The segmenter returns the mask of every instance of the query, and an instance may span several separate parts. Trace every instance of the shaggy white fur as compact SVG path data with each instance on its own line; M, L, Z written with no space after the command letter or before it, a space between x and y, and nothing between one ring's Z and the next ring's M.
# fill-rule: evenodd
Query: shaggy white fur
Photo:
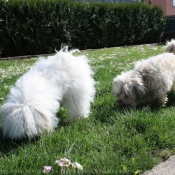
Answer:
M151 57L145 60L143 60L136 62L134 69L126 72L122 72L121 74L114 78L112 92L115 97L116 98L119 105L124 106L136 106L141 103L148 104L157 99L160 105L165 105L167 101L167 93L172 90L175 89L175 55L171 53L164 53L159 55ZM171 41L167 43L166 48L167 51L171 52L175 52L175 41L171 39Z
M73 56L72 52L68 52L67 49L64 51L62 50L58 52L53 56L50 56L46 59L41 57L32 68L17 81L14 87L12 87L5 103L2 105L0 110L2 115L1 119L3 131L4 136L12 139L31 138L40 135L44 133L53 131L54 128L57 127L58 121L56 114L59 110L62 105L66 107L70 113L71 119L75 119L77 117L88 117L90 110L90 103L94 100L95 90L94 85L95 83L92 77L93 73L88 63L87 57L83 55L79 56Z
M174 53L175 55L175 40L173 39L170 40L172 41L167 41L166 46L166 50L167 52Z

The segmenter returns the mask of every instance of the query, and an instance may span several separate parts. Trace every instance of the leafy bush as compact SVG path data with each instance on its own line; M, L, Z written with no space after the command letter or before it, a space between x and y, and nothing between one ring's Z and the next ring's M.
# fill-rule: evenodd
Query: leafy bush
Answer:
M146 43L159 42L163 33L164 21L162 10L156 6L151 6L141 3L121 3L81 2L65 0L27 0L29 1L22 0L11 0L7 2L3 0L0 0L0 36L1 40L0 45L0 56L2 57L19 55L52 53L56 47L59 49L62 43L66 43L71 47L75 47L81 49L107 47L111 47L115 46Z

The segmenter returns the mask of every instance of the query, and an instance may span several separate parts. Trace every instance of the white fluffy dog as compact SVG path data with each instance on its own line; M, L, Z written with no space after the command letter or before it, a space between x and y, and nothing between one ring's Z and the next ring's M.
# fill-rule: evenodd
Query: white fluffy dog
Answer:
M165 105L168 99L167 98L167 93L172 90L175 89L175 55L172 53L164 53L159 55L151 57L145 60L143 60L136 62L135 66L132 70L125 72L123 72L115 78L114 77L112 92L120 106L136 106L143 103L144 104L148 104L154 101L154 100L158 100L158 101L160 105ZM171 40L170 42L167 42L166 49L169 52L175 52L175 40Z
M12 139L31 138L40 135L44 133L53 131L54 128L57 127L58 121L56 114L59 110L62 105L66 107L72 119L74 119L77 117L88 117L90 110L90 103L94 100L95 90L94 85L95 83L92 77L93 72L88 64L88 61L85 55L79 56L73 56L71 52L67 52L67 46L64 51L62 50L58 52L54 56L50 56L46 59L44 58L40 58L33 67L16 82L15 86L11 89L6 101L1 107L2 119L1 117L3 132L4 136Z
M166 45L166 51L172 53L174 53L175 55L175 40L173 38L172 40L167 42Z

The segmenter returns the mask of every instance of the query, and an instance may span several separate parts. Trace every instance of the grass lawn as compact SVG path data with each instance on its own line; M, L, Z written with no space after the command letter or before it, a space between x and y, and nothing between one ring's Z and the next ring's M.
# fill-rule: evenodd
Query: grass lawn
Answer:
M147 45L145 46L135 46L83 51L80 53L86 54L94 71L94 78L97 82L96 87L96 97L91 109L91 116L87 119L79 119L72 123L69 120L66 109L62 108L58 114L60 121L58 128L52 133L30 141L23 140L14 142L7 139L3 139L1 128L0 131L0 174L10 174L14 173L29 174L42 174L43 166L48 165L53 166L52 173L58 173L60 169L55 165L55 161L64 157L69 159L73 162L79 162L83 167L83 171L78 171L79 174L104 174L106 173L120 175L129 175L140 174L151 168L156 164L167 159L170 155L175 154L175 94L171 93L169 96L169 101L166 107L152 107L146 106L141 108L125 109L118 108L111 93L112 82L114 77L123 71L133 68L134 62L138 60L164 52L164 47L160 45L151 46ZM11 87L15 84L16 80L31 67L36 60L36 58L28 59L4 61L0 61L0 104L2 104ZM67 168L67 174L74 174L73 170Z

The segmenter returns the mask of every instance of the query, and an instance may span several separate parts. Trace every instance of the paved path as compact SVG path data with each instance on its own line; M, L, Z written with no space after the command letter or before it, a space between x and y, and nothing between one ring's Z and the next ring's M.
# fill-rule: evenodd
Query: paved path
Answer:
M151 170L146 171L143 175L175 175L175 155L173 156L172 156L167 160L164 162L163 162L156 166Z

